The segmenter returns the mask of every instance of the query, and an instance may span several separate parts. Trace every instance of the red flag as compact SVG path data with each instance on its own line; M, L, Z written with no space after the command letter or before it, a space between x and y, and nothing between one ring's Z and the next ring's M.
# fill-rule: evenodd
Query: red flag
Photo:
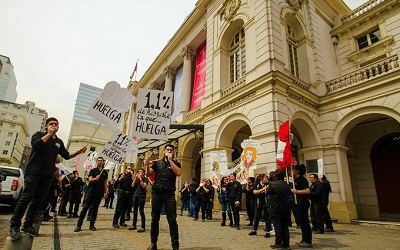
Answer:
M135 66L135 67L130 77L131 81L134 76L137 70L137 62Z
M294 163L294 159L292 155L292 148L290 142L290 124L288 119L287 121L282 124L279 129L278 136L279 136L279 140L283 142L286 142L285 148L284 148L282 161L278 160L277 162L280 169L285 169L290 166Z
M288 120L282 124L281 125L279 128L279 133L278 131L279 139L280 141L285 142L289 141L290 133L290 127L289 120Z

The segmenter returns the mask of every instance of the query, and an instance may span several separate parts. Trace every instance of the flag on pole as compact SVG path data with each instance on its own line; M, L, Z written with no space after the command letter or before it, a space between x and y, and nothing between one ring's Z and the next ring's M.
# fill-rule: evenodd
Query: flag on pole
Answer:
M290 166L294 163L294 159L292 155L292 149L290 141L290 127L289 120L288 120L282 124L279 129L278 135L279 137L279 141L281 141L285 143L286 144L283 151L283 155L282 160L277 160L277 161L279 168L284 169L288 168Z
M131 81L134 76L137 70L137 61L136 64L132 73L130 77Z

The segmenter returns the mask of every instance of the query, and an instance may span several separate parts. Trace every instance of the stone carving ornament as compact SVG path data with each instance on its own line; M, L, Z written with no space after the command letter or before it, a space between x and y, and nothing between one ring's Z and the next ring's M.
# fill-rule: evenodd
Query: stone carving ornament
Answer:
M220 11L220 16L221 20L223 19L229 22L231 22L234 16L239 8L241 4L241 0L225 0L222 7Z
M306 1L307 0L286 0L286 1L291 8L292 8L294 12L297 12Z

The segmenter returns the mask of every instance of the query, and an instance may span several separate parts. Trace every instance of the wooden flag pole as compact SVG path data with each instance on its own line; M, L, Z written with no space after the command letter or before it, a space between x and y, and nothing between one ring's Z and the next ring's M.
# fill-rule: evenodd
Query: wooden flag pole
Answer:
M293 172L293 165L291 165L291 171L293 179L292 183L293 185L293 189L295 189L295 182ZM295 204L297 204L297 196L295 193L294 196Z
M95 131L94 132L85 146L87 147L90 143L96 133L100 127L101 125L101 123L99 123Z

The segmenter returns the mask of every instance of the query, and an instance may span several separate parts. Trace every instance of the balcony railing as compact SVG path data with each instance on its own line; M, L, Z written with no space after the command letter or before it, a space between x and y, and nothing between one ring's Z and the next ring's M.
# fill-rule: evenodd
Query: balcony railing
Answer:
M344 15L341 19L343 25L344 24L348 22L352 19L357 17L363 14L380 4L386 1L384 0L371 0L366 3L355 9L350 13L345 16Z
M326 83L327 91L327 95L334 93L353 86L358 85L365 81L387 74L399 67L398 55L395 55L390 57L382 59L373 64L364 67L356 71L339 77Z
M244 77L239 80L229 85L223 89L221 91L221 97L224 97L230 94L231 93L235 92L235 91L240 89L241 88L246 84L245 77Z
M189 119L195 116L200 113L201 107L198 107L194 109L189 111L185 114L185 120Z

